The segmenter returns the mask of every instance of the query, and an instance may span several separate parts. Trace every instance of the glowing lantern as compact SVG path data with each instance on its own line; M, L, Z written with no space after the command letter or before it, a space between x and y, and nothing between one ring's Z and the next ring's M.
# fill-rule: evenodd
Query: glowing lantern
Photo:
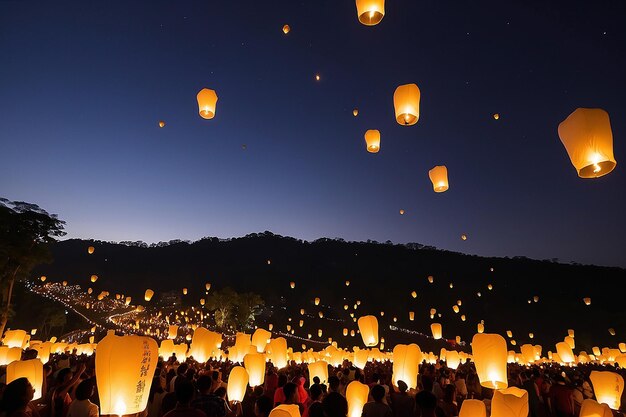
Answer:
M324 315L322 311L320 311L319 313L318 311L318 316L321 318L325 317L324 316Z
M168 332L168 339L174 339L177 337L178 327L177 325L169 325Z
M610 408L607 404L601 404L594 400L590 399L586 399L582 401L579 417L613 417L613 413Z
M402 209L398 212L402 215L405 213L405 210Z
M91 275L91 278L90 279L92 283L94 283L98 280L98 276L96 275Z
M67 281L63 281L62 284L64 287L68 285L68 282Z
M492 334L480 333L474 335L471 345L473 358L479 380L482 386L492 389L501 389L508 387L507 370L507 359L508 355L506 342L504 338L498 334Z
M324 384L327 383L328 377L328 363L324 361L316 361L308 365L309 374L310 378L310 385L314 384L313 379L316 376L318 376L320 380L320 383Z
M462 321L466 321L466 316L465 315L461 315L461 319Z
M626 343L622 342L621 341L618 345L618 349L619 349L621 353L626 353Z
M216 109L216 104L218 100L217 94L214 90L203 88L197 95L197 100L199 109L199 113L202 118L207 119L211 119L214 117Z
M182 289L182 291L183 295L187 295L188 294L188 290L186 287Z
M346 280L345 283L346 286L349 286L350 285L350 281L348 280Z
M348 405L348 412L347 417L361 417L362 412L364 404L367 402L369 393L369 386L355 380L349 383L346 390L346 397Z
M46 276L41 276L40 278L41 282L45 282L47 278Z
M295 283L296 282L292 281L290 283L290 288L294 289L295 287Z
M33 400L41 399L42 395L43 375L43 365L40 359L31 359L33 360L20 361L20 360L9 363L6 369L6 385L19 378L26 377L35 390Z
M394 347L392 354L393 361L392 376L393 383L396 387L400 380L404 381L409 388L417 388L417 378L419 370L419 365L422 361L422 353L418 345L414 344L407 345L399 344Z
M323 331L322 329L318 329L318 337L322 337Z
M244 366L248 373L249 377L249 384L253 387L263 385L266 366L266 359L264 354L258 353L249 353L244 356L243 360Z
M489 289L487 290L492 290L493 289L493 285L492 284L488 284L487 288Z
M356 117L357 117L359 112L358 109L355 108L353 111L353 116Z
M319 74L316 74L315 76L315 80L318 81L320 81L321 78Z
M268 359L272 362L275 367L279 368L283 368L288 365L287 358L287 342L285 338L280 337L275 339L271 339L269 343L269 348Z
M200 301L200 305L203 306L205 305L206 301L204 298L201 298Z
M394 101L395 115L397 123L407 126L416 124L419 118L420 90L416 84L406 84L398 87L397 88L394 93Z
M459 352L452 350L454 351L448 351L446 355L446 364L448 368L452 369L456 369L460 363L461 359L459 353Z
M587 297L583 298L583 300L585 304L586 306L587 304L587 306L591 304L591 299L590 297Z
M249 378L248 373L244 367L240 366L236 366L231 369L228 380L227 391L227 395L230 401L234 401L241 402L244 397L248 383Z
M415 298L417 297L417 293L416 291L412 291L411 294L412 297Z
M528 391L516 387L511 387L509 388L496 390L494 393L491 404L491 417L527 417L529 414Z
M207 283L209 282L205 283L205 290L208 291L209 291L211 287L211 283Z
M465 399L462 403L461 408L459 412L459 417L487 417L486 410L486 406L484 402L480 400L474 399Z
M432 275L427 277L428 281L428 282L432 284L434 282L434 278Z
M380 134L379 130L369 129L371 130L367 130L364 136L366 144L366 148L368 152L373 153L377 153L380 149Z
M165 126L165 122L162 120L158 122L159 127L162 128Z
M189 355L199 362L205 362L212 357L216 357L222 342L222 335L219 333L210 331L203 327L199 327L194 330L189 351Z
M126 306L130 305L130 304L132 300L133 299L129 296L128 295L125 299L125 305L128 305Z
M95 250L96 249L92 246L89 246L88 249L88 254L93 254Z
M25 330L18 329L16 330L7 330L4 334L4 336L2 340L2 344L7 346L10 348L17 347L23 349L26 347L29 337Z
M575 347L575 343L574 338L570 336L566 336L564 339L564 342L572 349L576 348Z
M414 321L415 317L415 315L414 311L410 311L409 314L409 319L410 321Z
M613 328L609 328L608 330L609 334L611 334L613 336L617 335L616 334L615 330Z
M92 288L88 288L88 289L87 293L90 294L92 294L93 293L93 289Z
M456 313L460 313L458 312L460 311L458 305L453 305L453 307L452 307L454 312Z
M592 383L593 389L598 403L604 403L614 410L619 410L621 402L621 398L624 387L624 380L622 376L614 372L606 371L594 371L591 372L589 377Z
M535 295L534 297L533 295L533 300L536 304L539 300L539 297Z
M364 346L376 346L378 343L378 322L376 317L372 315L369 315L358 318L358 324L359 330L363 340Z
M599 356L601 355L601 351L600 351L599 347L595 346L593 348L592 346L592 351L595 356Z
M441 339L442 337L442 325L439 323L432 323L430 327L431 327L431 331L434 339Z
M146 289L144 297L145 301L150 301L154 294L154 291L150 289Z
M289 33L290 31L290 26L287 24L285 24L282 29L282 30L285 35Z
M498 113L495 113L493 116L494 119L497 120L501 117L500 116Z
M356 0L357 14L359 22L363 24L368 26L372 26L378 24L383 18L385 13L384 6L384 0Z
M449 187L447 172L446 166L436 166L429 171L429 177L433 185L434 191L438 193L447 191ZM429 276L429 282L433 283L431 282Z
M156 342L149 337L135 336L120 336L110 333L98 343L95 359L95 371L100 401L100 410L103 415L115 414L120 415L139 413L146 409L151 385L158 358L158 348Z
M608 113L601 109L578 108L559 124L558 129L559 136L569 155L571 162L578 172L580 178L596 178L607 174L613 170L616 164L613 152L613 138Z
M512 337L512 333L511 330L508 330L506 331L507 337L511 338Z

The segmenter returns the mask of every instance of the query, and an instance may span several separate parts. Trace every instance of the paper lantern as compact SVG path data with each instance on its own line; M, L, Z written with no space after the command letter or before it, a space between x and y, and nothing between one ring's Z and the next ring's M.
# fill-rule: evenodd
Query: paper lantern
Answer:
M168 332L168 339L174 339L177 337L178 327L177 325L169 325Z
M353 362L354 366L355 366L360 369L364 369L368 361L368 358L369 354L368 350L363 349L354 352L354 357Z
M130 304L132 300L133 299L129 296L128 295L125 299L125 305L128 305L126 306L130 305Z
M93 284L94 283L98 280L98 276L96 275L91 275L90 280Z
M194 357L193 358L200 363L208 361L212 357L216 357L222 342L222 335L219 333L210 331L203 327L199 327L194 330L189 351L189 355Z
M201 298L200 301L200 305L203 306L206 304L206 300L203 298Z
M461 319L462 321L466 321L466 316L465 315L461 315Z
M41 276L40 278L41 282L45 282L47 278L46 276Z
M227 387L227 395L229 400L232 401L241 402L243 399L245 394L249 379L248 373L244 367L240 366L236 366L231 369L229 375Z
M357 117L359 112L358 109L355 108L353 111L353 116L356 117Z
M378 24L383 18L385 13L384 4L384 0L356 0L356 4L358 20L363 24L367 26L372 26Z
M448 368L453 369L457 369L457 368L460 363L461 359L459 353L459 352L452 350L454 351L448 351L446 355L446 364ZM458 340L459 339L461 338L457 336Z
M68 285L68 281L64 281L66 280L62 281L62 284L64 287Z
M282 29L282 30L285 35L289 33L290 31L290 26L287 24L285 24Z
M89 246L88 249L88 254L93 254L95 250L96 249L92 246Z
M322 337L323 331L322 329L318 329L318 337Z
M414 321L415 317L415 315L414 311L409 311L409 319L410 321Z
M367 151L371 153L375 153L379 152L380 148L380 134L379 130L371 129L367 130L364 136L366 144Z
M17 360L9 363L6 369L6 385L19 378L26 377L35 390L33 400L37 400L42 397L43 375L43 362L39 359L26 360L26 361Z
M7 330L4 334L4 336L2 340L2 344L11 348L16 347L20 347L18 348L23 349L26 347L29 337L26 331L19 329L14 330Z
M493 389L501 389L508 387L507 368L507 358L508 354L506 340L498 334L479 333L474 335L471 345L473 358L479 380L482 386Z
M610 173L617 164L613 152L613 137L608 113L601 109L578 108L559 124L558 133L561 141L565 147L572 163L581 178L596 178Z
M347 417L361 417L362 412L364 404L368 402L369 389L368 385L366 385L356 380L349 383L346 390L346 398L348 405L348 412Z
M392 377L393 383L396 387L400 380L404 381L409 388L417 388L417 378L419 370L419 365L422 361L422 352L418 345L414 344L405 345L403 344L399 344L394 347L392 354L393 363L392 368Z
M318 297L317 296L314 300L314 302L316 306L320 304L320 298Z
M298 404L280 404L271 410L268 417L301 417Z
M434 282L434 278L432 275L427 277L428 281L428 282L432 284Z
M188 294L188 290L186 287L182 289L182 291L183 295L187 295Z
M474 399L465 399L462 403L459 413L459 417L487 417L486 405L483 401Z
M453 308L452 306L454 313L459 313L460 309L459 309L458 305L453 305Z
M313 378L318 375L321 384L326 384L328 379L328 363L324 361L317 361L309 364L308 366L310 381L310 385L314 385Z
M378 343L378 322L376 317L372 315L369 315L358 318L358 324L359 330L365 346L376 346Z
M613 336L617 335L616 334L615 330L613 328L609 328L608 330L609 334L611 334Z
M394 103L395 115L397 123L403 125L408 126L416 124L419 118L420 90L416 84L406 84L398 86L394 93Z
M439 323L432 323L430 327L431 327L431 331L434 339L441 339L442 337L442 325Z
M416 291L412 291L411 294L412 298L416 298L417 297L417 293Z
M433 188L435 192L439 193L447 191L449 187L448 179L447 170L446 166L442 165L443 166L436 166L429 171L429 177L433 185Z
M145 292L144 297L145 301L150 301L152 298L154 294L154 291L150 289L147 289Z
M613 417L613 413L610 408L607 404L601 404L594 400L590 399L584 399L581 405L579 417Z
M215 91L207 88L203 88L197 95L197 99L199 111L200 116L205 119L211 119L215 116L216 108L216 104L218 100L217 95Z
M510 388L500 389L494 392L491 404L491 417L527 417L529 414L528 391L515 387L508 387Z
M619 410L621 402L622 393L624 389L624 380L622 376L617 373L608 371L598 371L592 370L589 377L591 381L597 402L607 404L612 410Z
M95 371L100 401L100 412L104 415L114 414L119 415L132 414L143 412L146 408L149 394L158 358L158 351L157 344L152 338L140 336L117 336L110 332L98 344L95 359Z
M564 342L572 349L576 348L575 347L575 343L574 338L570 336L566 336L564 339Z
M477 333L481 334L484 333L484 324L482 323L478 323L477 326Z
M272 363L276 367L280 369L286 367L288 363L287 360L287 343L286 338L280 337L275 339L271 339L269 343L269 349L268 358Z
M584 300L583 301L587 306L591 304L591 299L590 297L586 297L582 299Z

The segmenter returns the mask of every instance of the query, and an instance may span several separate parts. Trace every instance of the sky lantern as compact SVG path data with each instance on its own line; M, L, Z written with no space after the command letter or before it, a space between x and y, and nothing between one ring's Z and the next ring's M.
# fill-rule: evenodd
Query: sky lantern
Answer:
M415 317L415 315L414 311L409 311L409 319L410 321L414 321Z
M197 327L194 331L189 351L189 356L193 356L195 360L202 363L207 361L212 357L216 357L222 342L222 337L221 333L213 332L203 327Z
M168 339L175 339L177 336L178 330L178 326L176 325L169 325L168 330Z
M285 24L282 28L282 30L285 35L289 33L290 31L291 30L289 25L287 24Z
M345 283L346 286L350 286L350 281L348 280L346 280Z
M399 213L401 214L399 215L403 215L405 212L405 210L404 209L400 209Z
M358 109L355 108L353 111L353 113L352 111L354 117L357 117L359 112Z
M369 390L369 386L362 383L358 381L354 380L348 384L346 391L346 398L348 405L348 412L347 417L361 417L362 412L364 404L368 401Z
M430 327L431 327L431 331L434 339L441 339L442 337L442 325L439 323L432 323Z
M317 375L320 379L320 383L325 384L328 380L328 363L324 361L316 361L308 365L309 374L310 378L310 385L314 384L313 379Z
M22 347L18 347L0 346L0 366L9 365L12 362L21 360L22 351Z
M592 399L586 399L582 401L579 417L613 417L613 413L610 408L607 404L601 404L596 401Z
M23 361L19 360L9 363L6 369L6 385L19 378L26 377L35 390L33 400L37 400L42 397L43 375L43 365L40 359L32 359Z
M571 337L573 339L575 336L575 331L573 329L568 329L567 331L568 333L568 337ZM574 348L574 346L571 347Z
M277 369L283 368L288 365L287 358L287 342L285 338L281 337L275 339L271 339L269 343L268 354L268 358L273 364Z
M478 323L477 328L477 333L481 334L482 333L484 332L484 324L482 323Z
M132 297L128 296L125 299L125 304L126 306L130 305L131 301L132 301Z
M211 287L211 283L207 283L209 282L205 283L205 290L208 291L209 291Z
M358 318L358 324L359 330L363 340L364 346L376 346L378 343L378 322L376 317L372 315L369 315Z
M249 379L248 373L244 367L240 366L236 366L231 369L229 375L227 387L227 395L229 400L232 401L241 402L243 399L245 394Z
M575 343L574 338L570 336L566 336L564 339L564 342L572 349L576 348L575 347Z
M98 280L98 276L96 275L91 275L90 280L93 284L94 283Z
M436 193L439 193L447 191L449 187L447 169L445 165L436 166L429 170L429 177L433 185L433 188Z
M158 124L159 128L163 128L165 125L165 121L162 120L158 122Z
M248 373L249 377L249 385L252 387L259 386L263 384L266 367L266 359L264 354L260 353L247 353L243 359L244 366Z
M323 333L323 331L320 327L320 329L318 329L318 337L322 337Z
M587 297L583 298L583 300L584 304L588 306L589 305L591 305L591 299L590 297Z
M507 368L507 360L508 356L506 340L498 334L479 333L474 335L471 345L473 358L479 380L482 386L492 389L502 389L508 387Z
M571 162L578 172L578 176L582 178L596 178L610 173L617 164L613 152L613 137L608 113L602 109L578 108L567 117L558 127L558 134L569 155Z
M182 291L183 295L187 295L188 294L188 290L186 287L182 289Z
M68 284L68 281L64 280L63 282L62 280L62 285L65 286L69 285Z
M290 283L290 288L293 289L295 288L295 283L296 282L292 281Z
M458 306L459 305L453 305L453 308L452 306L454 313L457 313L458 314L460 310Z
M145 301L150 301L152 298L154 294L154 291L150 289L146 289L144 297Z
M512 336L512 332L511 330L507 330L506 333L507 337L511 338Z
M416 298L417 297L417 293L416 291L412 291L411 294L412 298Z
M539 296L535 295L534 297L533 295L533 300L536 304L539 300Z
M616 334L615 330L613 329L615 328L609 328L608 331L610 335L615 336Z
M495 113L494 115L493 113L493 117L495 120L499 120L500 116L499 113Z
M40 278L41 282L45 282L47 278L46 276L41 276Z
M375 153L379 152L380 148L380 130L371 129L367 130L364 136L366 144L367 151L371 153Z
M487 286L488 290L492 290L493 289L493 285L492 284L488 284Z
M258 353L263 353L265 350L267 344L268 344L271 337L271 333L267 330L261 328L257 328L253 334L251 340L251 345L255 346Z
M422 361L422 352L418 345L414 344L405 345L403 344L397 344L394 348L392 354L393 363L392 368L392 380L394 385L397 386L399 380L405 381L409 389L417 388L417 378L419 370L419 365Z
M28 342L29 337L26 331L19 329L13 330L7 330L4 334L4 336L2 340L2 344L7 346L10 348L17 347L21 349L25 348Z
M357 14L359 22L367 26L371 26L376 25L383 19L385 13L384 4L384 0L356 0Z
M318 297L317 296L314 300L314 302L316 306L320 304L320 298Z
M197 100L199 109L199 113L202 118L207 119L211 119L215 116L216 108L216 104L218 100L217 95L215 91L207 88L203 88L197 95Z
M117 336L113 333L109 333L98 344L95 356L95 372L100 402L100 412L104 415L122 415L139 413L146 409L149 394L158 358L158 347L154 339L141 336Z
M93 254L95 250L96 249L92 246L89 246L87 252L88 250L88 254Z
M484 402L480 400L474 399L465 399L462 403L459 413L459 417L487 417L486 406Z
M201 306L203 306L207 303L206 302L205 298L201 298L199 301Z
M446 364L448 368L453 369L457 369L458 365L459 365L461 360L460 356L458 352L454 350L450 351L448 351L446 355Z
M491 404L491 416L496 417L527 417L529 413L528 391L515 387L509 387L509 388L497 390L494 392Z
M621 398L624 387L624 380L622 376L617 373L608 371L598 371L592 370L589 376L598 403L604 403L614 410L619 410L621 402Z
M413 83L414 84L407 84L398 86L394 93L394 103L395 115L397 123L401 125L408 126L416 124L419 118L420 91L417 85Z
M463 313L463 315L461 315L461 319L462 321L466 321L466 317Z
M434 282L434 278L431 274L429 277L428 275L428 282L432 284Z

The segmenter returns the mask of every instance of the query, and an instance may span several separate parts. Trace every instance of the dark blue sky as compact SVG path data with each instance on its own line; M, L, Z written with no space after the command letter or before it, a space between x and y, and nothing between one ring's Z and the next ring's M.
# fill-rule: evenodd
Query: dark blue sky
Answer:
M155 242L177 238L194 240L204 236L233 237L266 230L308 240L321 237L419 243L480 255L515 256L626 266L626 145L626 7L622 1L497 1L387 0L385 17L379 25L369 28L358 23L354 1L113 1L0 1L0 196L36 203L67 221L68 237ZM610 114L617 166L611 174L596 180L579 179L557 135L557 125L578 107L601 107ZM415 126L403 127L394 122L393 93L397 85L415 82L421 89L421 118ZM204 87L215 89L219 97L215 119L205 121L197 114L196 93ZM427 170L442 163L448 167L450 190L434 194ZM381 152L366 153L363 135L368 128L381 130ZM293 30L285 37L281 29L286 22ZM168 124L159 130L159 119Z

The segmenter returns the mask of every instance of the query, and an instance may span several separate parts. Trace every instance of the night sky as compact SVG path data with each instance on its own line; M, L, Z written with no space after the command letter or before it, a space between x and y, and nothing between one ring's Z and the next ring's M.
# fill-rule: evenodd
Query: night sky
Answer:
M281 0L264 1L5 1L0 3L0 196L35 203L67 222L68 237L154 242L173 239L198 239L204 236L233 237L264 231L309 240L325 237L361 241L418 242L454 251L491 256L520 256L626 267L626 70L626 4L622 1L501 1L387 0L385 17L378 26L368 27L358 22L354 0L305 1ZM603 108L609 113L614 137L615 171L599 179L579 179L557 134L557 125L578 107ZM397 85L415 82L421 90L420 119L415 126L401 127L394 118L393 93ZM205 120L198 115L196 95L204 87L215 89L219 97L215 119ZM434 193L427 170L442 163L447 165L451 188L445 193ZM381 151L377 154L367 153L363 136L367 129L381 130ZM281 31L284 23L292 27L288 36Z

